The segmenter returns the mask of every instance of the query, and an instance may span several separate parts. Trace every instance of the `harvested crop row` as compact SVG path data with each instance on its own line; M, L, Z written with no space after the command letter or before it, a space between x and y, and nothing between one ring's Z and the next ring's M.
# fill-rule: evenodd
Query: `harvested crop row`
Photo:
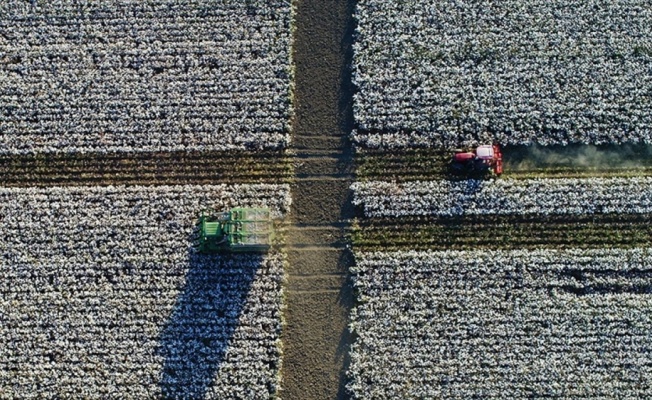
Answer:
M652 393L652 367L646 354L652 346L652 255L648 249L625 250L585 250L397 252L357 253L353 271L359 302L353 312L351 327L358 337L352 347L349 388L357 399L424 398L466 399L473 398L648 398Z
M365 182L357 182L352 185L354 193L353 204L363 207L365 217L395 217L411 215L436 216L533 214L595 214L628 213L633 214L652 213L652 178L648 177L641 178L531 179L516 180L512 179L451 181L446 180L398 183L377 181Z
M270 207L277 219L289 211L290 197L288 185L208 185L204 186L33 188L0 188L0 266L3 278L0 282L0 315L4 316L0 329L0 393L11 398L63 397L152 398L268 398L277 391L280 364L281 292L284 259L281 254L220 256L198 254L191 246L198 212L205 208L225 209L237 205Z
M652 147L639 145L621 146L599 146L582 145L580 146L556 146L552 147L532 146L511 146L503 147L504 176L514 179L545 178L617 177L652 176ZM360 180L392 180L403 181L430 180L446 178L461 179L450 175L450 165L453 152L449 150L431 149L408 149L400 152L381 150L358 150L356 157L356 177Z
M11 0L0 3L0 153L154 151L199 150L264 149L285 147L289 141L290 95L291 88L290 43L291 4L289 0L214 2L209 0L140 2L117 0L81 3L69 0L53 2Z
M648 214L596 214L594 215L550 215L546 216L530 215L504 215L455 217L449 218L427 217L374 218L360 220L353 231L352 241L355 248L360 251L413 249L456 250L486 249L595 248L628 248L646 246L652 242L652 217Z
M648 111L652 106L652 76L649 72L652 65L652 13L646 0L587 1L547 0L511 0L507 1L435 0L417 1L363 0L358 3L353 79L359 90L355 98L354 114L358 127L353 139L365 147L450 147L487 141L497 141L502 144L605 143L652 141L652 116Z
M117 153L103 154L93 153L21 155L0 155L0 174L3 186L41 186L74 185L80 186L116 184L198 184L231 183L287 183L292 177L291 157L281 152L229 152L209 151L203 152L145 153Z
M369 180L380 179L391 180L395 179L403 181L408 180L422 180L426 177L431 179L440 178L447 176L452 153L449 151L434 149L429 151L419 150L411 150L398 153L396 152L374 151L358 151L355 158L356 168L356 178L359 180Z

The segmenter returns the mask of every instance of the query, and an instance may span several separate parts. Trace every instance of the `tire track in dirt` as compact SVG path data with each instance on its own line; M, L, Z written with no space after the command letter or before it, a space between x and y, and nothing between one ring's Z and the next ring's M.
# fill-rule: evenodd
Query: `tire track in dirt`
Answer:
M315 400L348 398L344 386L350 340L348 329L348 318L353 299L348 273L353 257L348 248L349 238L349 221L355 216L349 188L354 178L352 147L347 138L353 127L351 78L349 66L352 55L353 13L353 0L295 0L296 12L294 45L295 83L295 119L293 123L292 151L295 157L295 182L291 185L293 201L290 217L291 221L285 236L288 259L287 282L285 289L285 324L282 336L283 347L282 388L280 395L283 399Z

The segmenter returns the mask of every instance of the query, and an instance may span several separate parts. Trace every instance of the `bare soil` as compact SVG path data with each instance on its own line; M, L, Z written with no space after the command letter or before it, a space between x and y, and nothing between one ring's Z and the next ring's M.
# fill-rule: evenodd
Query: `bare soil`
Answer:
M322 399L347 398L343 385L342 368L346 364L350 339L344 323L348 318L348 304L351 300L348 294L342 294L336 290L316 288L312 290L289 289L286 295L288 324L284 331L283 384L282 399Z
M353 128L352 103L352 91L350 78L351 44L353 29L353 0L296 0L296 28L294 42L295 84L295 116L292 141L295 154L295 182L292 186L293 206L290 214L291 222L286 238L288 261L288 280L285 288L286 298L285 327L282 338L284 348L281 397L286 400L299 399L303 400L344 399L349 397L345 389L345 373L351 336L348 330L348 319L353 300L348 271L353 259L349 249L349 223L354 214L349 187L353 180L353 150L347 138Z

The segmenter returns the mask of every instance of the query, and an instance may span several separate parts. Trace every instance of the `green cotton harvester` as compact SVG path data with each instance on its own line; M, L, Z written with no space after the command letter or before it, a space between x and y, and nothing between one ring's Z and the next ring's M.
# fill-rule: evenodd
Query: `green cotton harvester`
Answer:
M266 252L270 249L274 237L273 224L269 208L235 208L229 211L216 214L209 214L202 212L199 222L200 226L200 233L198 247L199 251L203 253L236 252Z

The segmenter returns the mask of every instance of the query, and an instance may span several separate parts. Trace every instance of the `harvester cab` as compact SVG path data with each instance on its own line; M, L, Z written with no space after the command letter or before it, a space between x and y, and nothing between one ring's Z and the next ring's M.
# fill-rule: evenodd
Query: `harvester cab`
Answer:
M273 224L269 208L235 208L229 211L213 214L202 213L199 220L199 235L198 250L203 253L236 252L266 252L270 249L274 237Z
M502 153L499 145L482 145L471 151L456 150L453 156L451 164L451 171L454 175L481 176L485 176L489 174L500 176L503 171L503 166Z

